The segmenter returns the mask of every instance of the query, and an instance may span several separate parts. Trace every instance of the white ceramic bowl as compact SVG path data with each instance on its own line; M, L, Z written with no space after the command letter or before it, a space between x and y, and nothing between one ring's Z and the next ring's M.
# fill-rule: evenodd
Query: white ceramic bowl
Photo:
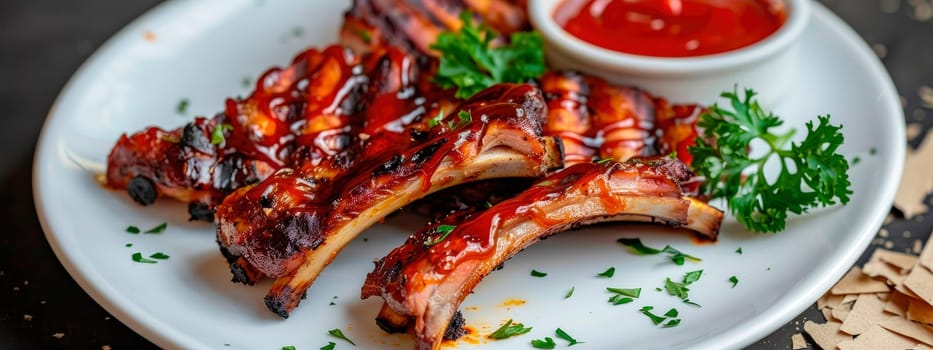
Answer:
M764 104L775 104L794 83L794 74L787 73L797 68L798 53L796 44L810 17L810 0L784 0L787 6L787 19L780 29L766 38L749 46L727 52L704 56L677 58L653 57L621 53L593 45L579 39L566 32L554 19L553 15L556 7L565 0L531 0L529 4L530 19L545 41L547 59L552 67L580 71L596 75L617 83L636 86L675 102L692 102L708 104L717 100L720 93L736 86L754 89L760 93L759 98Z

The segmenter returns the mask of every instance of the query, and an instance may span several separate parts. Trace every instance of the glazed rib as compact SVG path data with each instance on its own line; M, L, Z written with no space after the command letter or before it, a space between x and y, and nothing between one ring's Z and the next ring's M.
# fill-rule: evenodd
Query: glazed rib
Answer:
M108 156L107 185L119 189L127 189L134 200L145 205L152 204L160 194L191 203L190 211L193 219L212 220L214 206L235 189L263 180L279 168L293 164L296 160L315 162L346 149L352 114L356 112L363 98L361 91L368 78L358 69L359 57L340 47L333 46L321 51L313 49L300 53L286 69L274 68L265 73L250 96L244 99L227 99L225 111L210 119L200 117L183 127L170 131L151 127L130 136L122 135Z
M458 217L437 223L414 235L404 244L376 263L374 271L368 275L361 294L364 298L377 295L385 298L386 304L377 320L384 329L397 330L406 328L415 335L418 349L437 349L452 319L463 300L483 277L516 253L544 237L574 227L597 222L623 220L641 217L675 226L689 227L705 238L715 240L723 213L684 196L679 183L693 176L681 161L664 158L636 158L624 163L580 163L549 176L538 182L528 190L487 210L462 219ZM436 229L440 223L457 225L446 237Z
M401 207L428 194L457 184L491 178L514 177L536 177L563 166L563 155L559 139L541 136L543 100L538 90L529 85L500 84L478 94L460 106L457 113L450 113L419 138L374 152L363 152L354 171L323 180L310 176L302 176L303 172L282 171L259 185L241 190L227 198L218 209L218 241L236 264L249 263L235 267L277 278L265 301L272 311L284 317L294 308L317 275L351 239L374 223ZM368 138L376 142L385 142L381 134Z
M343 25L340 32L341 43L359 52L368 52L376 48L388 45L400 47L415 55L437 55L430 47L436 40L438 35L445 31L458 31L462 25L459 15L462 11L471 11L474 15L474 20L489 26L505 36L517 31L526 30L530 27L525 10L525 1L521 0L354 0L352 7L345 13Z

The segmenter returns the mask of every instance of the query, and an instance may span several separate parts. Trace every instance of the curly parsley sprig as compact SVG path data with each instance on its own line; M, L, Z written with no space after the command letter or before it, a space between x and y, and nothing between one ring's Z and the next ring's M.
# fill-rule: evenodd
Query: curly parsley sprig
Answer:
M455 98L468 98L480 91L495 84L506 82L518 83L540 77L545 71L543 48L543 40L538 32L517 32L512 34L508 45L493 45L493 41L498 37L497 33L486 26L473 24L473 15L469 12L463 12L459 15L463 25L459 32L445 32L440 34L431 48L441 53L440 64L434 82L443 88L457 88Z
M721 96L729 100L732 111L715 104L701 116L698 124L703 130L703 134L689 150L694 157L692 165L697 174L706 178L703 190L713 198L726 198L729 211L749 230L757 232L778 232L783 230L788 213L802 214L813 207L847 203L852 192L848 175L849 163L837 150L844 141L840 126L830 124L829 116L819 116L816 122L806 122L807 134L801 142L791 142L795 129L782 134L773 132L772 128L781 126L784 122L769 112L764 111L754 97L756 92L746 88L744 98L740 98L737 91L724 92ZM779 161L780 172L771 182L766 179L764 169L766 162ZM768 150L760 157L752 157L748 151L751 141L758 139Z

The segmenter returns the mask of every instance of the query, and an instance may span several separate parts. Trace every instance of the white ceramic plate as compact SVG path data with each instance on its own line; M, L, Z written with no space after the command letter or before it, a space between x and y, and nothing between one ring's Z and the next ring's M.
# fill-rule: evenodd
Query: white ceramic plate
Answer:
M341 350L350 346L326 335L329 329L340 328L363 349L382 347L412 348L406 335L386 335L372 322L381 300L359 300L359 287L374 258L382 257L422 223L422 218L404 215L372 229L351 244L319 278L300 307L286 321L273 316L261 303L269 284L251 287L230 283L230 274L217 248L211 225L187 222L185 206L165 200L147 209L133 204L125 193L105 190L95 182L95 174L101 171L110 147L121 133L154 124L174 129L192 117L174 111L181 98L190 99L190 113L211 115L222 107L223 97L246 93L243 77L256 77L268 66L285 64L303 47L334 42L346 2L303 1L208 0L167 2L129 25L95 54L74 76L49 114L36 155L34 174L36 207L49 242L66 269L95 300L124 323L158 345L167 348L211 348L276 349L286 345L312 350L335 340ZM468 324L480 333L458 343L461 348L530 349L529 340L551 336L558 326L585 343L580 349L650 348L739 348L760 339L797 315L829 288L861 254L887 214L901 173L905 142L901 110L894 87L879 62L852 30L822 6L817 6L801 44L804 65L794 73L796 87L775 110L791 125L802 129L804 121L826 113L845 125L847 142L841 151L862 158L851 174L855 193L849 205L793 219L786 232L775 235L751 235L727 219L719 244L695 246L687 236L650 226L610 225L558 235L524 251L486 279L463 304ZM668 244L705 259L700 263L675 266L659 256L638 258L614 242L621 236L640 237L653 247ZM668 276L678 281L686 271L704 269L702 279L691 287L690 298L703 306L695 309L657 290ZM489 341L481 337L509 318L534 327L530 334L503 341ZM656 327L637 309L649 304L662 313L673 306L680 310L681 326L667 329ZM630 305L610 306L605 287L643 288L642 297ZM167 220L169 228L163 235L125 234L127 225L150 227ZM171 259L150 265L132 262L133 252L169 254ZM618 268L612 280L594 277L611 266ZM529 276L531 268L549 273L544 279ZM740 281L734 289L727 279L734 274ZM570 299L563 298L572 287L576 290Z

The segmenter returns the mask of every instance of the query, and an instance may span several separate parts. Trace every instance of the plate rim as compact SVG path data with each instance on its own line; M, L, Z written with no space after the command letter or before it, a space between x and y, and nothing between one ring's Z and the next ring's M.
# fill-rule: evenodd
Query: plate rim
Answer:
M32 193L39 222L44 234L59 262L69 274L94 301L132 330L158 346L169 348L212 348L208 344L175 329L141 309L130 299L114 290L106 279L69 249L63 249L63 244L75 237L61 237L52 233L52 224L46 214L42 192L39 185L44 177L42 170L48 163L45 159L54 155L54 147L60 143L49 139L59 104L67 96L72 94L76 84L86 79L107 57L117 54L116 46L125 41L146 23L185 7L187 2L170 2L156 5L131 21L108 39L89 57L80 66L63 87L50 108L39 135L32 167ZM880 160L883 166L895 172L881 185L882 200L876 202L868 220L871 224L850 241L842 259L837 259L830 267L831 274L811 275L801 281L805 290L789 293L758 313L753 324L747 327L735 327L705 339L692 347L699 349L740 348L750 345L778 329L806 309L838 280L863 253L883 221L892 203L902 175L906 148L906 140L891 144L891 156ZM814 2L811 22L821 22L857 54L850 58L869 68L865 75L878 84L880 103L898 123L894 125L894 134L904 135L903 110L899 107L897 90L890 76L880 61L858 34L841 19L821 4ZM793 301L803 299L810 302Z

